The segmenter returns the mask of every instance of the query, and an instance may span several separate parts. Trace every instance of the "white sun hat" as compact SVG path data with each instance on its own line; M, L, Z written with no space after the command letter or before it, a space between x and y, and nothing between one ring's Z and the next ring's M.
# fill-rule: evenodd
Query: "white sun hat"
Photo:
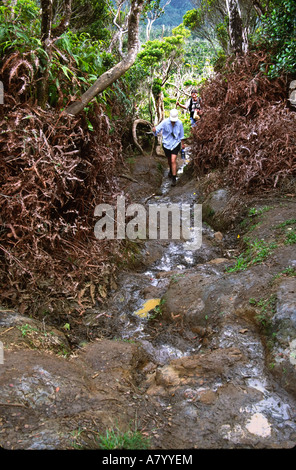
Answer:
M170 120L174 122L176 122L178 119L178 110L176 109L172 109L170 112Z

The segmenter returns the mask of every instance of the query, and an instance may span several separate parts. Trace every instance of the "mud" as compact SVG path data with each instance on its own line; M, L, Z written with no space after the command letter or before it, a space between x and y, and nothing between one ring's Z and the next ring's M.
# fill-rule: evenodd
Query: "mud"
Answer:
M194 179L180 160L179 184L171 189L164 159L139 156L130 168L130 174L122 179L122 188L132 201L147 205L162 202L203 203L202 247L192 252L185 250L183 240L142 240L133 242L137 247L134 264L121 270L104 304L86 311L76 331L56 327L2 308L0 320L0 339L4 347L4 364L0 364L1 410L0 445L6 449L92 449L98 447L97 436L109 429L138 429L150 440L149 449L290 449L296 445L296 362L295 243L287 243L287 237L295 232L295 195L272 192L263 196L232 193L231 188L215 188L208 194L204 194L205 183ZM274 246L256 263L237 269L237 257L258 240ZM153 300L151 310L145 308L145 302Z

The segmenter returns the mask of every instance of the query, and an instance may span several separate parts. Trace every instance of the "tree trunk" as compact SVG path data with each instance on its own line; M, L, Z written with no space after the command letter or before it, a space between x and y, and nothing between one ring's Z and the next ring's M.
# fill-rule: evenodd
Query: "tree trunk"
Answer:
M53 7L53 0L41 0L42 17L41 20L41 39L42 47L45 52L47 57L42 76L39 82L38 97L38 102L41 107L44 108L47 102L48 98L48 82L50 66L52 54L52 48L51 35L52 29Z
M165 115L164 108L164 98L163 93L161 90L155 98L156 113L157 119L157 123L159 123L163 120Z
M54 40L59 36L65 32L69 25L71 14L71 8L72 0L66 0L63 2L64 14L60 24L55 28L52 27L53 17L53 0L41 0L42 17L41 22L41 40L43 49L45 52L47 57L42 76L39 83L38 96L38 102L41 107L44 108L48 100L48 90L49 76L52 58L52 49ZM44 62L44 59L40 60Z
M128 53L124 59L109 70L101 75L96 81L81 97L80 101L77 101L69 105L65 110L66 114L75 115L82 111L92 99L122 76L133 64L136 58L139 47L138 35L139 31L139 23L140 17L144 4L145 0L132 0L128 26Z
M230 41L231 51L236 54L241 54L243 47L243 34L241 14L239 5L237 0L226 0L229 18L229 29Z

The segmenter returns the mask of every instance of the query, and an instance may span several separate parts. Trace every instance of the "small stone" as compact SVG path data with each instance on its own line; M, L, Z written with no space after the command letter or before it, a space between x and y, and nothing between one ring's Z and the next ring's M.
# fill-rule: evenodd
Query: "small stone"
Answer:
M223 235L222 233L218 231L219 232L215 232L214 235L214 237L216 241L221 242L223 239Z
M208 405L213 403L216 399L216 393L211 390L206 390L201 392L199 397L199 401L204 404L208 404Z

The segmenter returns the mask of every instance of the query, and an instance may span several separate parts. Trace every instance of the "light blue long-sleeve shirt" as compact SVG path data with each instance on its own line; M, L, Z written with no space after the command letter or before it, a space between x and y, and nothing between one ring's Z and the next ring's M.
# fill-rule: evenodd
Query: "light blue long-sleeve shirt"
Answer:
M174 125L172 123L168 117L155 127L156 130L155 135L156 135L162 131L162 143L165 148L172 150L177 147L177 146L181 141L184 137L184 131L182 122L179 120L176 121Z

